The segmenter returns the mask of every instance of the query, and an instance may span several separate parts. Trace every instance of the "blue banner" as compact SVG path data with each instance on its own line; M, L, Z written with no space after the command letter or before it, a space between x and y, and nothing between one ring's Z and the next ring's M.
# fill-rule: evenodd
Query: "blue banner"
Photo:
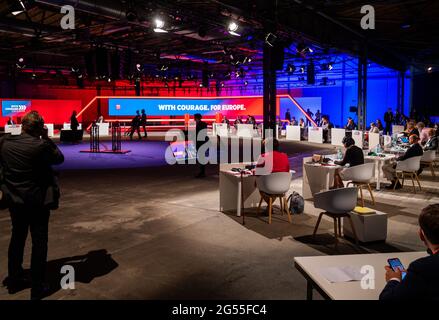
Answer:
M1 108L3 117L16 116L22 114L24 114L31 109L31 101L27 100L4 100L3 99Z
M174 116L199 113L203 115L214 115L219 112L245 112L250 104L244 99L200 99L196 98L192 99L148 98L139 99L133 98L109 98L109 116L134 116L137 110L140 112L143 108L148 116Z

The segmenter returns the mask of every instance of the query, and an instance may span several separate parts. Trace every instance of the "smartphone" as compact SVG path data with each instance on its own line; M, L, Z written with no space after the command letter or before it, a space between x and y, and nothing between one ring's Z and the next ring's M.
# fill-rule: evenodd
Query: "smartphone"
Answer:
M392 269L394 271L400 270L402 274L402 279L404 279L406 275L406 271L404 266L400 260L399 258L392 258L387 260L389 265Z

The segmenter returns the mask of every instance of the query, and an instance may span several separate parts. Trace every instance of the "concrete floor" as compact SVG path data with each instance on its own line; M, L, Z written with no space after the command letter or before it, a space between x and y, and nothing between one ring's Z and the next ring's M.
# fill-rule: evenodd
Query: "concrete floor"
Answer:
M68 170L61 173L62 200L60 209L52 213L50 226L48 275L52 293L48 299L305 299L306 282L293 266L294 256L423 250L422 244L417 238L417 217L421 208L430 203L439 202L439 178L433 179L428 171L422 178L425 191L414 195L410 188L396 192L383 191L376 193L377 208L390 214L388 240L386 244L375 244L359 248L344 240L338 252L334 251L331 237L332 223L324 221L316 241L310 239L318 212L309 201L303 215L293 217L293 225L288 224L284 217L275 218L272 225L266 224L264 219L250 212L245 227L236 216L219 213L218 168L214 166L208 168L209 178L202 180L194 179L195 166L181 166L101 170ZM289 153L292 167L299 172L290 189L301 192L301 165L303 156L317 152L330 152L331 150L303 143L286 142L281 145ZM8 213L0 210L0 279L6 276L7 256L10 228ZM64 264L74 265L76 272L76 290L63 290L59 288L60 270ZM0 286L0 299L29 299L29 289L11 295ZM25 259L25 267L29 266L30 247L28 242Z

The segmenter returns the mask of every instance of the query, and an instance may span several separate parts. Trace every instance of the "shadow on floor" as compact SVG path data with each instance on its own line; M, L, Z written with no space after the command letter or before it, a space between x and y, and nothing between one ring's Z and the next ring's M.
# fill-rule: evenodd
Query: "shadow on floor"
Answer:
M61 289L61 278L66 275L61 273L61 267L68 265L73 267L75 271L75 282L86 283L90 283L96 278L101 277L108 274L118 267L118 264L105 249L91 251L84 255L69 257L48 261L47 266L47 282L49 287L49 291L46 296L50 296L57 292ZM26 269L24 273L29 274L30 270ZM28 288L20 288L23 290Z

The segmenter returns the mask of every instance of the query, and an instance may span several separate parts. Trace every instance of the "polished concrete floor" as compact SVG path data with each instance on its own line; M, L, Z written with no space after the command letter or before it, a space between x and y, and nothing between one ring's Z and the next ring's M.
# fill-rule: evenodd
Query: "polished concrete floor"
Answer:
M293 265L294 256L423 250L423 246L417 237L417 217L421 208L431 203L439 202L439 176L435 180L428 171L422 175L423 192L414 194L410 188L394 192L383 191L375 193L378 203L376 208L389 213L388 242L358 247L345 240L336 252L331 237L332 223L325 220L315 241L310 238L318 211L307 201L304 215L293 216L293 224L288 224L284 216L275 218L272 225L267 224L264 217L259 217L250 211L245 227L237 217L219 212L218 167L212 166L208 168L209 177L205 179L194 179L195 166L175 166L93 170L62 170L60 180L62 199L60 210L53 212L50 223L48 276L52 294L47 299L305 299L306 282ZM304 143L284 142L281 147L288 152L292 166L298 173L290 188L301 192L301 169L302 157L316 152L330 153L333 149ZM8 213L0 210L0 279L6 276L7 252L10 230ZM62 265L72 265L76 272L76 288L72 290L61 290L59 284ZM0 286L0 299L29 299L29 289L11 295ZM25 267L29 267L30 245L29 239L25 257Z

